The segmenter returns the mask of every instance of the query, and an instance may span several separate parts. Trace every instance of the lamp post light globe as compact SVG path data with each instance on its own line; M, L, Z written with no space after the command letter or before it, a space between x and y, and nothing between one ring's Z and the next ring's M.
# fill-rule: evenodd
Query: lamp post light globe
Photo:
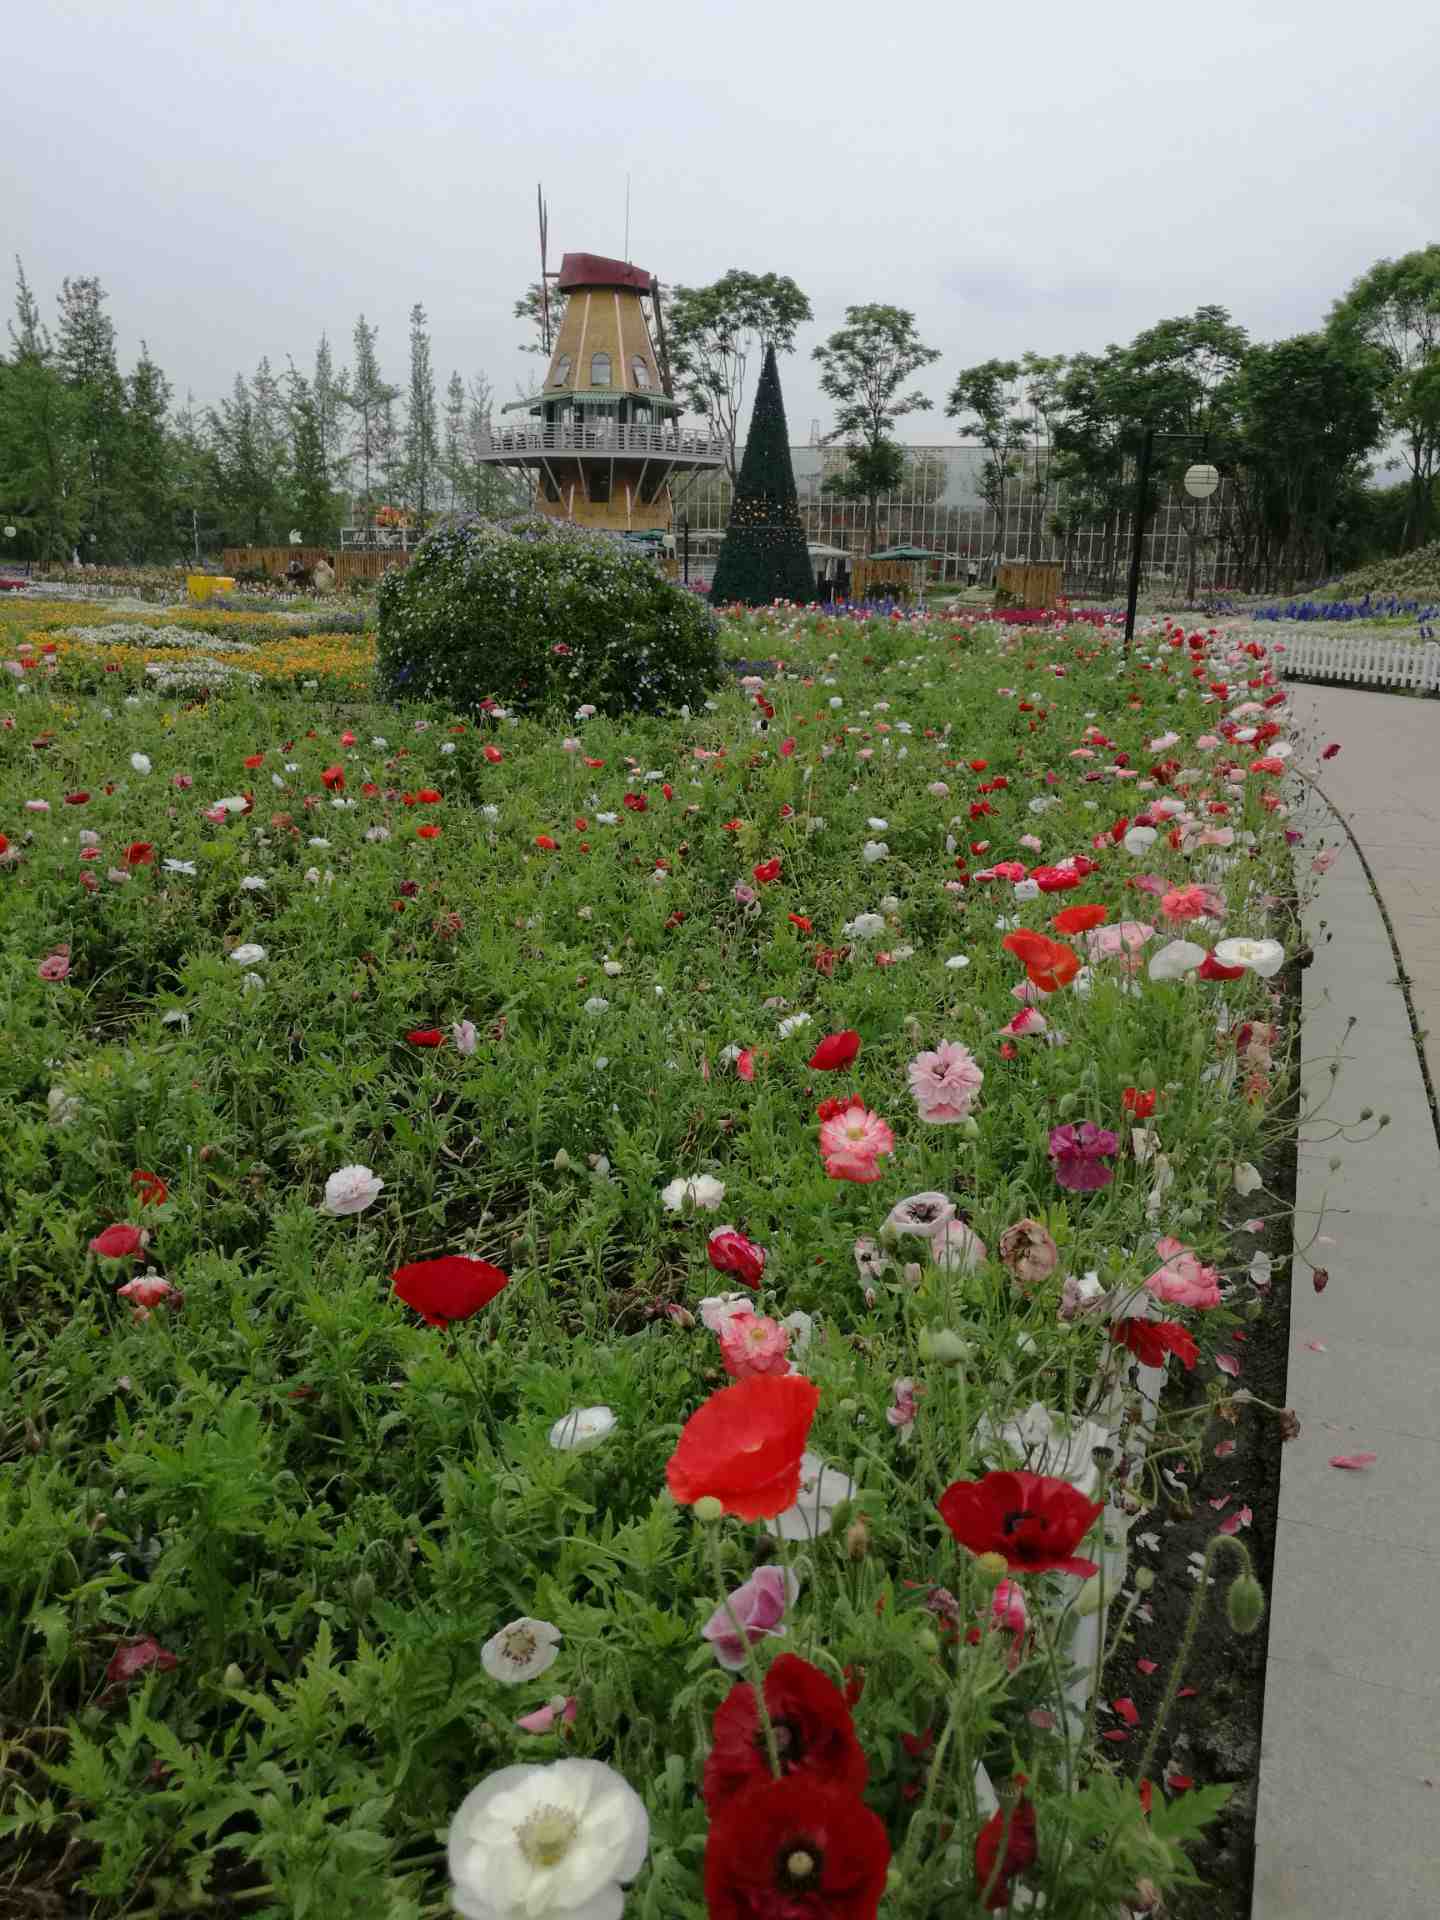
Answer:
M1207 499L1215 493L1221 480L1217 467L1207 463L1195 463L1188 468L1183 477L1183 483L1186 493L1197 499Z

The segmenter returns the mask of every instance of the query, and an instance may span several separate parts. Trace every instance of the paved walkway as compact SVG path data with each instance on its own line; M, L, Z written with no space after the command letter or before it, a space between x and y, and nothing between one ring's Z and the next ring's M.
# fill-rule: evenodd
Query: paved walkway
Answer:
M1440 1914L1440 1154L1411 1022L1389 937L1360 860L1330 813L1313 799L1307 811L1308 855L1322 839L1342 849L1306 919L1316 961L1303 975L1303 1087L1308 1112L1325 1098L1337 1052L1343 1066L1327 1110L1352 1122L1363 1106L1391 1114L1391 1125L1370 1145L1323 1142L1323 1119L1301 1129L1296 1245L1318 1231L1334 1237L1309 1253L1332 1277L1319 1297L1298 1260L1293 1299L1288 1397L1304 1430L1283 1452L1259 1794L1253 1920L1435 1920ZM1294 687L1297 729L1343 749L1319 774L1326 794L1350 821L1392 921L1435 1080L1440 1080L1440 703L1348 689ZM1330 1467L1331 1455L1374 1452L1376 1464L1356 1473Z

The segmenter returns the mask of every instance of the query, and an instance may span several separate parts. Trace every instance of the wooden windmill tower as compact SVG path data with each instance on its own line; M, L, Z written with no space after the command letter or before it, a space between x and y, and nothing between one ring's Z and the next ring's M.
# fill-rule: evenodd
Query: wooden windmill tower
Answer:
M587 253L565 253L557 275L546 264L547 221L543 198L540 207L543 326L550 357L542 390L501 410L517 420L492 431L481 459L521 469L534 478L537 508L544 514L611 531L669 531L672 519L670 480L677 472L722 466L726 444L707 429L682 429L665 353L658 280L630 263ZM550 343L549 285L551 280L568 297L552 349ZM652 314L660 347L650 331Z

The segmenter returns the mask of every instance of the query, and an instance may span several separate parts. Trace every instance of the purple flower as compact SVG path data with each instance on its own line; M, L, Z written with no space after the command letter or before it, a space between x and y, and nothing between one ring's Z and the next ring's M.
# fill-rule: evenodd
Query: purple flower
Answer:
M768 1565L760 1567L745 1584L733 1591L702 1629L702 1636L712 1643L718 1663L733 1672L745 1666L745 1640L752 1644L764 1637L786 1634L782 1616L799 1593L798 1577L787 1569ZM731 1615L746 1637L736 1633Z
M1071 1190L1084 1191L1098 1190L1110 1184L1114 1176L1112 1167L1104 1163L1118 1150L1118 1139L1114 1132L1086 1121L1078 1125L1066 1124L1053 1129L1049 1138L1049 1149L1057 1183Z

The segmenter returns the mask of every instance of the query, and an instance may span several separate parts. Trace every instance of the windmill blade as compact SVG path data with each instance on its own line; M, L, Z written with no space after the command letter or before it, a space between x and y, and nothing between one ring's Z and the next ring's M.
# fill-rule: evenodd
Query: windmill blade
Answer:
M548 263L547 256L548 234L548 211L543 196L543 186L537 182L537 200L541 264L540 293L542 321L542 337L545 353L549 355L551 348L551 327L548 288Z

